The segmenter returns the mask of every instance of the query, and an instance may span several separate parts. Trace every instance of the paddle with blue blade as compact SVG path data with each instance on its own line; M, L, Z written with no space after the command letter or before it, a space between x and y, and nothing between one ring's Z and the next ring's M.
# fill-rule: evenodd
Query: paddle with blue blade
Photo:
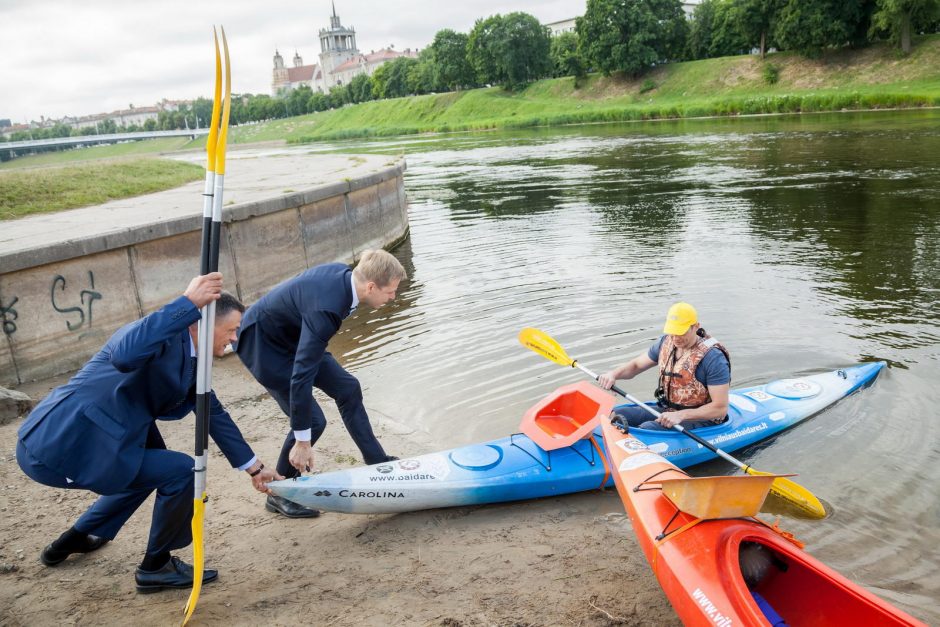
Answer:
M215 311L215 301L202 308L198 327L194 485L193 517L192 522L194 579L192 590L184 610L183 626L191 619L199 598L204 572L204 528L206 493L206 470L208 455L209 421L209 409L211 397L212 357ZM200 274L205 275L218 270L222 201L227 133L231 102L231 77L229 51L223 28L222 37L225 62L225 91L224 102L222 95L222 61L217 36L213 31L216 57L214 101L207 144L207 160L204 198Z
M770 494L785 501L791 506L788 511L800 514L803 518L820 519L826 517L826 511L820 500L808 490L796 483L783 477L777 477L771 485ZM558 364L577 368L596 381L599 376L569 356L559 343L546 333L538 329L527 327L520 332L519 340L522 345L536 353ZM681 432L750 475L759 476L766 476L770 474L752 468L680 425L674 425L673 429ZM646 410L658 419L661 413L614 385L612 390Z

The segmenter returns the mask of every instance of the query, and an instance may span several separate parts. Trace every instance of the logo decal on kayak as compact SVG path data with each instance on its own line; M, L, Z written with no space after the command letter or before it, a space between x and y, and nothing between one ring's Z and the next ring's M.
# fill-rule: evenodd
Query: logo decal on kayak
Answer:
M443 455L437 454L431 454L423 457L424 461L425 469L433 475L437 480L442 481L451 473L451 465Z
M428 480L443 481L451 472L450 466L444 457L439 454L432 454L414 458L401 460L393 464L381 464L369 469L366 476L370 482L386 482Z
M655 463L663 462L663 458L657 455L650 453L640 453L626 458L620 465L618 469L620 471L626 471L631 470Z
M711 620L713 624L719 627L730 627L733 623L732 617L721 613L718 609L699 587L692 592L692 597L699 605L707 617Z
M339 491L338 496L342 498L369 498L373 499L380 498L404 498L405 495L401 492L390 491L352 490L343 489Z
M635 438L631 437L619 440L614 444L629 453L633 453L641 451L646 451L650 449L646 444Z
M753 434L768 429L769 425L765 422L761 422L729 433L716 436L708 439L711 443L717 445L723 442L736 439L744 436Z
M667 458L680 456L681 455L692 452L693 448L689 447L672 450L666 450L665 452L653 451L658 453ZM700 444L697 448L703 448ZM664 448L668 448L664 443Z
M748 392L744 393L744 395L749 397L758 402L764 402L774 397L767 393L762 390L755 390Z
M732 393L729 397L729 403L743 412L751 412L753 413L757 411L757 405L747 398Z

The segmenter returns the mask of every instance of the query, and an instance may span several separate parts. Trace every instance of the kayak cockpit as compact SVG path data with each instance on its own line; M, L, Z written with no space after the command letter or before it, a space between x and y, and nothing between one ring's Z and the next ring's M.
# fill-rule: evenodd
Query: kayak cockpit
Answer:
M843 625L912 625L918 622L905 620L905 616L874 595L864 590L784 539L764 534L755 535L739 528L728 533L724 572L731 574L724 583L729 597L742 606L737 609L742 613L761 616L772 625L806 626L815 627Z

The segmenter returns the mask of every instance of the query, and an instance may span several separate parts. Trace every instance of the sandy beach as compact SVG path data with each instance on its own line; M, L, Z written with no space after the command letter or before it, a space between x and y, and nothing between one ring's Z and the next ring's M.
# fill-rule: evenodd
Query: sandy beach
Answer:
M220 570L218 581L203 588L193 625L606 625L680 625L639 549L619 498L614 490L500 505L435 510L395 515L353 515L326 513L313 520L290 520L265 511L263 496L253 490L246 475L232 469L213 446L209 466L206 541L207 566ZM57 490L33 482L20 472L15 460L17 422L0 427L0 539L0 625L177 625L189 591L168 591L144 596L135 591L133 572L144 551L153 499L146 501L114 541L93 554L72 557L54 569L41 565L39 551L73 523L95 497L89 492ZM262 460L273 465L288 423L278 408L233 356L217 361L213 386ZM320 472L359 465L361 459L327 398L328 429L316 447ZM386 450L403 458L443 448L408 426L371 411L374 427ZM160 424L169 447L190 453L193 423L191 418ZM20 386L21 390L37 400L64 379ZM176 553L191 562L191 548Z

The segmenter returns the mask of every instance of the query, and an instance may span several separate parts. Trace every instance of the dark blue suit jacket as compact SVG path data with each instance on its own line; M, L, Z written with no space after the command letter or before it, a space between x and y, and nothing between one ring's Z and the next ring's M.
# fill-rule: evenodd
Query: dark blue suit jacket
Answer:
M329 341L340 327L343 319L349 315L352 302L351 269L343 264L335 263L316 266L280 284L248 309L241 324L236 350L248 369L263 386L289 394L291 429L303 430L311 427L312 413L312 387Z
M92 490L100 494L111 494L121 491L136 477L142 463L148 432L157 419L178 420L195 409L195 389L188 327L200 318L200 312L188 298L181 297L161 309L118 330L98 353L66 384L54 390L39 403L19 429L18 435L29 453L49 468L71 479L75 486ZM229 415L212 392L210 416L210 434L234 468L247 463L254 454Z

